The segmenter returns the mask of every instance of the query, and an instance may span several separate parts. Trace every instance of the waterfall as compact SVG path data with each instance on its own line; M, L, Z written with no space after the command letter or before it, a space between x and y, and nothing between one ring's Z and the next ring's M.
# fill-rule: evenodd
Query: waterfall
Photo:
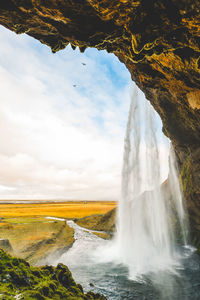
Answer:
M199 283L200 265L199 256L194 254L195 249L189 246L183 247L186 243L186 234L187 224L183 206L183 202L176 169L175 155L168 139L162 134L160 118L141 92L135 91L131 101L124 147L124 158L122 174L122 190L118 213L118 228L115 238L110 241L106 241L95 235L93 231L80 227L72 221L67 221L68 225L75 230L74 236L75 241L70 249L57 258L53 255L48 256L46 262L56 264L61 262L69 266L74 278L83 285L84 289L102 293L111 300L122 299L158 299L162 300L199 299Z
M174 270L178 264L177 238L181 239L184 244L186 241L186 225L181 193L175 165L175 161L172 149L169 152L170 141L162 135L159 117L149 102L144 98L143 94L139 95L136 88L131 101L127 125L124 149L124 155L122 175L122 188L118 211L118 226L117 239L118 255L121 262L128 266L130 275L133 279L150 272L165 270ZM164 183L163 165L167 165L162 159L168 160L168 178ZM165 150L164 155L161 150L164 148Z

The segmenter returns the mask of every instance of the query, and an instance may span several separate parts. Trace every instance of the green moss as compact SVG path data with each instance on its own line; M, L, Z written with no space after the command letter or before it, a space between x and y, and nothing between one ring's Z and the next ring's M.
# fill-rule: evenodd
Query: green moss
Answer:
M37 291L26 291L25 293L21 295L21 299L31 300L35 299L40 300L45 300L45 297L41 295L41 293Z
M93 299L102 300L107 299L103 296L98 294L92 294L88 296L84 293L81 284L76 284L68 267L62 264L58 264L57 267L49 266L37 267L33 267L28 264L25 260L16 258L11 256L7 254L4 250L0 249L0 290L1 298L6 300L10 299L14 299L15 296L20 294L20 299L28 300L35 299L41 300L60 299L76 300Z

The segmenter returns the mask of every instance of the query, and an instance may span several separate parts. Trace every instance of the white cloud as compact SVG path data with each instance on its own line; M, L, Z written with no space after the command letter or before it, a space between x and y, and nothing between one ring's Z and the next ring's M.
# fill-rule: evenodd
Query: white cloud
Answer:
M128 108L129 104L130 76L123 66L111 55L93 50L87 50L85 54L79 54L78 51L73 52L69 47L60 53L53 55L47 47L24 35L18 36L2 28L0 38L1 47L0 52L0 136L1 140L0 151L0 198L56 198L79 199L117 199L119 195L124 134ZM81 65L83 61L87 66Z

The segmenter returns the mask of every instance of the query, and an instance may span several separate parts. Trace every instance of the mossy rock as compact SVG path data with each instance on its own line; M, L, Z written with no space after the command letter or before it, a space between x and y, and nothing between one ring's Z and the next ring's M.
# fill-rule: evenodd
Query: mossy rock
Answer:
M52 299L59 300L59 299L66 300L64 299L71 300L96 299L100 300L107 299L103 296L98 294L90 293L92 294L84 294L82 286L80 284L76 284L68 267L63 264L58 264L56 268L52 266L34 267L30 266L25 260L16 258L9 255L2 249L0 249L0 289L1 299L9 300L10 299L14 299L15 296L20 295L20 299L29 300L35 299L42 300L48 300Z

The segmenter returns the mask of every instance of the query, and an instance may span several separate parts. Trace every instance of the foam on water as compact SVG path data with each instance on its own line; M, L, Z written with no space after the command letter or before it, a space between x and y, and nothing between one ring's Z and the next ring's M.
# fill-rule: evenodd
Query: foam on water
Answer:
M67 221L67 224L75 230L75 242L70 249L56 259L51 257L45 262L55 265L60 262L66 264L72 272L74 279L83 285L85 291L92 290L97 293L102 293L110 300L122 300L126 299L133 300L133 299L142 300L146 299L151 300L162 300L199 299L200 295L199 287L200 269L200 264L199 257L194 253L194 249L188 246L181 247L182 257L182 261L177 271L175 272L159 271L145 275L144 275L136 280L128 280L128 268L121 264L107 263L99 263L92 254L101 246L102 251L99 257L103 258L105 253L104 252L106 242L89 231L79 226L72 221ZM116 247L112 249L115 251ZM114 253L112 250L110 253Z

